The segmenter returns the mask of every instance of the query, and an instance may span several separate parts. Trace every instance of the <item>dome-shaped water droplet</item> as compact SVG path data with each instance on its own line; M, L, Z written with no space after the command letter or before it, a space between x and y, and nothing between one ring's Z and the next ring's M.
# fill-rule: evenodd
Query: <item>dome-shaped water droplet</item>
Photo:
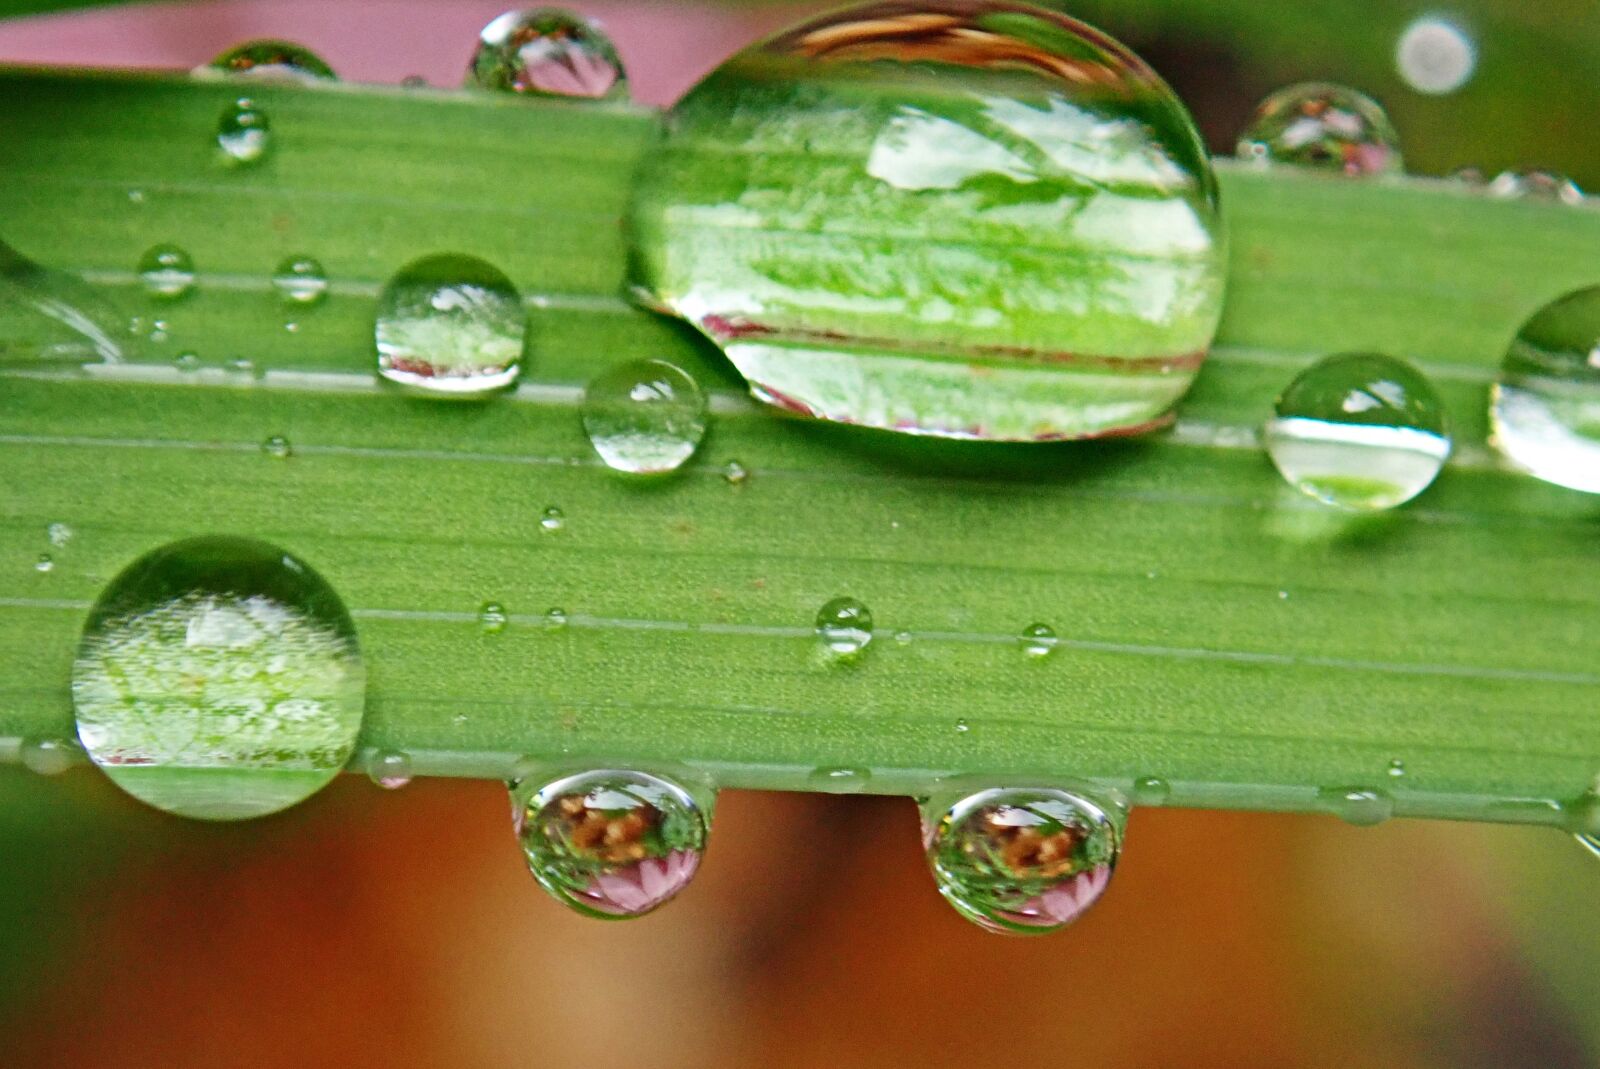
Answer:
M1416 19L1407 26L1397 41L1395 56L1396 69L1404 81L1418 92L1433 95L1448 94L1461 88L1471 77L1476 66L1477 46L1468 31L1452 20L1435 15L1426 15Z
M706 400L696 381L687 373L666 361L644 360L617 366L596 377L587 387L582 412L582 424L593 448L610 469L631 474L663 474L677 469L694 453L706 431Z
M80 752L74 741L56 738L29 738L23 740L20 750L21 761L25 768L38 775L51 776L60 775L71 768Z
M196 279L196 273L193 261L187 251L173 244L158 244L146 250L139 260L137 267L146 292L151 296L159 299L172 300L185 296L193 289Z
M555 506L549 506L543 512L540 519L540 526L543 531L552 533L562 530L565 525L565 516L562 510Z
M398 789L409 784L413 778L412 762L410 756L400 751L387 750L374 753L368 761L368 775L372 782L379 787L390 790Z
M1581 491L1600 494L1600 290L1599 286L1574 291L1543 307L1522 326L1509 348L1491 394L1492 443L1510 460L1542 481Z
M1163 806L1170 800L1171 788L1167 781L1158 777L1146 776L1133 781L1132 800L1138 806Z
M517 290L501 271L478 258L456 254L438 254L409 263L388 281L379 297L375 334L380 375L390 381L431 394L465 397L485 394L512 385L520 370L529 325Z
M292 454L293 450L289 439L281 435L271 435L262 442L262 450L267 456L279 459L288 459Z
M966 734L970 732L970 723L964 718L958 718L955 723L954 727L957 734Z
M41 553L36 559L34 567L37 572L46 573L52 572L55 566L53 558L50 553Z
M563 608L553 607L545 613L544 623L547 630L560 630L566 628L569 623L569 616Z
M1126 432L1159 424L1189 385L1213 337L1221 308L1225 261L1215 179L1193 122L1179 100L1142 61L1113 40L1067 17L1012 0L861 5L821 17L737 54L685 96L667 118L664 136L641 165L630 212L632 282L642 303L686 318L721 347L760 399L793 412L876 428L947 437L1032 441Z
M126 358L124 347L117 339L123 334L118 325L124 317L78 277L41 267L0 242L0 365L11 367L40 366L82 366L94 363L118 363Z
M1264 99L1238 142L1238 157L1263 164L1289 165L1357 177L1400 173L1403 169L1397 134L1382 108L1368 96L1345 87L1323 83L1301 83L1284 88Z
M327 275L320 262L312 257L301 255L288 256L280 262L273 276L273 286L283 301L288 305L297 306L316 304L325 297L329 286Z
M1059 640L1053 628L1044 623L1035 623L1024 629L1019 640L1022 651L1030 657L1041 658L1049 655L1059 645Z
M353 623L334 590L304 562L263 541L212 536L170 544L139 558L109 584L91 611L72 671L72 691L80 738L92 760L127 792L160 809L202 819L239 819L265 815L297 803L327 784L349 760L362 719L366 678Z
M229 49L193 72L198 77L239 76L265 80L308 82L336 79L336 75L327 63L309 49L291 42L271 39L260 39L246 42Z
M241 98L223 110L215 137L224 162L236 165L245 165L257 162L265 156L271 145L270 123L266 113L247 98Z
M1388 820L1393 814L1394 800L1384 791L1358 787L1343 788L1324 788L1318 792L1318 800L1327 811L1356 826L1372 826Z
M941 893L962 915L992 932L1034 934L1055 930L1073 921L1099 898L1108 883L1120 851L1120 830L1109 809L1081 795L1055 789L997 788L972 794L939 811L928 814L927 856Z
M601 98L626 98L628 82L615 47L597 23L560 9L545 9L507 11L484 27L467 73L466 85L487 89L546 96Z
M862 602L850 597L838 597L826 603L818 612L815 623L818 638L827 650L840 657L851 657L860 654L872 640L873 626L870 610Z
M728 484L736 487L741 486L749 479L749 472L738 460L730 460L725 466L723 470L725 480Z
M675 896L688 884L699 864L706 846L707 822L693 796L684 787L660 777L634 771L600 770L570 776L542 785L530 780L511 787L516 831L531 873L544 889L562 903L586 915L608 919L631 918L650 912Z
M1389 509L1422 493L1434 479L1451 452L1443 403L1427 379L1409 364L1380 354L1352 353L1327 357L1301 372L1278 398L1274 416L1265 427L1266 446L1273 462L1292 486L1326 503L1354 510Z
M1403 759L1395 758L1390 761L1387 767L1387 771L1388 775L1394 778L1400 778L1405 776L1407 770Z
M487 634L499 634L505 630L509 622L509 615L502 604L493 601L483 603L479 611L479 624L482 631Z
M1517 199L1552 202L1578 206L1584 202L1584 194L1575 182L1563 175L1543 170L1501 171L1486 186L1489 195L1503 199Z

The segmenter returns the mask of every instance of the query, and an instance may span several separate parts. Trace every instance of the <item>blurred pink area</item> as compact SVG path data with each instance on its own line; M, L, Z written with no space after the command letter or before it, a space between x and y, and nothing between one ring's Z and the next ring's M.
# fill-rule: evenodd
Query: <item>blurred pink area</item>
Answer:
M317 0L236 0L226 3L131 5L0 23L0 62L186 69L202 63L234 44L253 38L280 37L305 45L324 58L347 81L394 83L416 74L441 87L459 86L480 29L508 7L502 0L363 0L358 4ZM733 10L708 4L627 3L614 1L563 5L601 22L615 41L627 69L634 99L653 104L668 104L734 50L792 21L804 5L775 5Z

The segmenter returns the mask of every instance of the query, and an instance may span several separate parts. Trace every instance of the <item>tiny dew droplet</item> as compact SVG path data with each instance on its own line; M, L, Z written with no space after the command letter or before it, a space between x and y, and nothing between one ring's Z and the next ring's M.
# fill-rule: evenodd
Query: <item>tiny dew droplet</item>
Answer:
M1388 820L1393 814L1393 799L1383 791L1359 787L1325 788L1318 792L1318 800L1324 809L1348 823L1357 826L1372 826Z
M627 82L622 63L611 41L597 23L559 9L511 10L490 21L482 30L466 76L466 86L533 95L596 98L627 98Z
M586 389L581 420L592 447L610 469L624 473L642 475L663 474L676 470L692 456L706 432L706 398L694 379L683 370L662 360L645 360L614 367L593 380Z
M1491 393L1491 443L1514 464L1542 481L1583 492L1600 493L1600 368L1600 285L1568 293L1540 309L1522 326L1507 351Z
M970 726L968 722L965 718L958 718L955 724L955 731L959 734L967 734L970 730Z
M529 323L517 290L502 272L479 258L457 254L430 255L407 264L386 283L379 297L375 329L379 374L387 380L432 395L463 397L479 396L511 386L520 372Z
M549 630L560 630L566 628L569 622L568 614L563 608L553 607L545 615L545 627Z
M268 116L248 98L240 98L223 111L218 123L216 139L222 160L230 165L247 165L256 163L265 157L271 145L271 131Z
M142 205L146 199L146 195L143 190L135 188L128 190L127 197L130 203L137 205Z
M487 634L499 634L505 630L509 622L509 615L502 604L490 601L485 603L480 607L478 619L481 630Z
M1387 772L1390 777L1397 778L1405 777L1406 771L1406 767L1404 761L1398 757L1390 761L1387 767Z
M687 886L701 861L707 842L707 821L690 792L669 779L635 771L598 770L565 777L542 785L535 778L521 781L510 787L515 829L531 874L554 899L584 915L606 919L639 917L665 904Z
M200 366L200 359L197 353L190 351L185 351L175 355L174 364L180 371L197 371Z
M1132 800L1136 805L1147 806L1163 806L1170 800L1171 788L1167 781L1158 777L1148 776L1134 780L1132 791Z
M724 479L732 486L742 486L749 478L749 471L737 460L731 460L724 466Z
M231 76L263 80L288 81L308 83L336 79L335 73L327 63L309 49L295 43L273 39L256 39L233 47L218 55L208 64L193 71L194 76L204 78Z
M1427 379L1408 364L1381 354L1351 353L1327 357L1301 372L1277 400L1275 414L1265 427L1266 450L1285 479L1298 490L1329 504L1352 510L1390 509L1417 496L1433 482L1451 451L1443 403Z
M811 772L807 781L815 790L826 793L842 794L857 793L864 789L870 780L870 772L864 768L839 766L818 768Z
M368 769L369 777L374 784L382 788L392 790L407 786L413 779L412 761L408 754L398 751L379 751L370 758Z
M59 522L49 524L47 531L47 537L51 544L59 548L65 546L73 539L75 531L67 524Z
M54 562L52 556L48 553L41 553L37 558L34 565L35 570L40 573L48 573L54 570Z
M816 634L826 650L839 658L849 658L859 655L871 641L873 630L871 613L865 604L851 597L838 597L826 603L818 612L815 623Z
M21 763L30 771L38 775L51 776L59 775L71 769L79 749L70 741L58 738L29 738L22 741L20 752Z
M1552 202L1570 205L1581 205L1584 201L1584 195L1581 189L1575 182L1563 175L1543 170L1508 170L1498 174L1486 185L1489 195L1503 199L1515 199Z
M173 300L188 294L194 288L196 277L194 263L189 254L179 246L169 243L156 245L146 250L138 262L137 268L147 294L158 299ZM153 328L164 332L165 324L158 321Z
M1324 83L1301 83L1281 89L1264 99L1238 142L1237 156L1262 165L1286 165L1358 177L1400 173L1403 168L1396 132L1382 108L1372 99L1350 88Z
M894 633L893 640L896 645L903 647L911 645L914 640L914 636L912 632L908 630L899 630Z
M292 446L289 440L281 435L271 435L262 442L262 450L267 456L279 459L289 458L292 454Z
M1019 640L1022 651L1031 658L1043 658L1053 652L1059 644L1059 640L1054 630L1045 623L1036 623L1025 628Z
M926 853L941 895L965 917L989 931L1011 934L1040 934L1066 926L1096 902L1105 890L1120 852L1121 833L1108 808L1082 795L1056 789L1034 788L997 788L974 793L927 817L931 827Z
M540 520L540 528L547 532L554 532L562 530L565 525L565 516L561 509L555 506L545 508Z
M329 285L327 275L319 261L309 256L294 255L285 258L278 266L273 277L273 285L283 301L290 305L311 305L320 302L326 295Z

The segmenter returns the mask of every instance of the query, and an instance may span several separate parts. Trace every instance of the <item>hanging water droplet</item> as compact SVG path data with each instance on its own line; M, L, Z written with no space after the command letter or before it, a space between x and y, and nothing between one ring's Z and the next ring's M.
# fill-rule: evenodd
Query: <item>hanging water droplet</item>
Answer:
M1170 800L1171 788L1167 781L1158 777L1148 776L1134 780L1132 791L1132 801L1138 806L1163 806Z
M125 358L124 345L117 340L122 316L86 283L72 275L40 267L0 242L0 364L11 367L40 366L82 366L94 363L119 363Z
M860 654L871 641L873 630L872 616L866 605L852 597L838 597L826 603L818 612L815 623L816 634L825 648L837 657L850 658Z
M137 267L147 293L154 298L172 300L183 297L193 289L197 277L192 258L184 249L172 244L159 244L148 249L140 258Z
M1460 24L1434 14L1416 18L1407 26L1397 41L1395 59L1397 71L1409 86L1419 92L1432 95L1448 94L1461 88L1471 77L1476 65L1477 47L1469 33Z
M1025 628L1019 640L1021 648L1026 655L1035 658L1042 658L1054 651L1059 644L1059 640L1054 630L1046 624L1036 623Z
M35 570L40 573L48 573L54 570L54 562L52 556L48 553L41 553L37 558L34 565Z
M240 98L223 111L218 123L216 139L223 161L235 165L246 165L256 163L266 155L271 145L270 123L267 114L256 106L250 98Z
M499 634L505 630L509 622L509 615L503 605L493 601L483 603L479 611L479 624L482 631L487 634Z
M55 522L48 525L47 530L47 537L51 544L58 548L64 547L72 540L75 532L67 523Z
M738 460L731 460L724 466L724 479L728 484L736 487L741 486L749 479L749 472Z
M45 776L56 776L68 771L74 763L79 751L75 744L65 739L53 738L29 738L22 741L20 752L21 763L31 772Z
M1388 820L1393 814L1394 800L1385 792L1368 788L1350 787L1346 788L1324 788L1318 792L1318 799L1323 808L1350 824L1358 826L1372 826Z
M592 381L586 389L581 422L592 446L607 466L622 473L645 475L668 473L677 469L693 455L706 431L706 400L696 381L680 368L661 360L644 360L613 367Z
M842 794L851 794L861 792L870 781L870 773L867 769L855 767L837 766L814 769L808 776L808 783L814 790L825 793Z
M546 532L556 532L562 530L565 525L565 516L561 509L555 506L545 508L540 520L540 528Z
M390 381L435 395L477 396L511 386L520 371L528 325L521 299L512 283L495 267L472 256L440 253L411 262L388 281L379 297L375 334L380 375Z
M988 0L979 3L868 4L825 15L743 51L699 84L669 113L664 136L641 164L630 211L631 279L641 303L684 317L721 347L759 399L794 413L888 430L945 437L1034 441L1143 430L1162 423L1192 381L1216 330L1225 271L1215 178L1193 121L1179 100L1147 65L1106 35L1031 3Z
M390 790L398 789L409 784L413 778L412 762L410 756L403 752L390 750L376 752L371 756L368 766L368 775L372 782L379 787Z
M561 9L511 10L489 22L482 30L466 76L466 86L534 95L618 99L627 97L627 83L623 66L613 45L599 24Z
M1409 364L1380 354L1350 353L1326 357L1300 373L1277 400L1274 417L1265 425L1265 439L1269 456L1287 481L1299 490L1329 504L1353 510L1375 510L1395 507L1418 495L1433 482L1451 451L1443 403L1427 379Z
M1546 305L1523 325L1507 351L1491 395L1491 442L1515 464L1545 482L1589 493L1600 493L1600 290L1599 286L1576 290Z
M707 841L707 822L691 793L668 779L633 771L597 770L563 778L541 786L533 779L511 786L516 831L531 874L551 896L582 914L609 919L638 917L666 903L687 885L700 863Z
M1107 885L1120 852L1121 831L1108 808L1080 794L1045 788L997 788L974 793L941 810L925 815L931 827L926 854L941 894L966 918L995 933L1037 934L1058 929L1071 922L1098 899Z
M568 614L563 608L553 607L545 615L545 626L547 630L560 630L566 628L569 622Z
M1400 173L1404 169L1396 132L1382 108L1368 96L1346 87L1323 83L1301 83L1284 88L1264 99L1238 142L1237 156L1264 165L1288 165L1359 177Z
M353 623L336 593L309 565L271 545L248 538L208 537L169 544L136 560L107 586L91 611L71 674L79 737L94 762L127 793L168 812L205 819L241 819L273 813L308 797L338 775L354 749L364 707L365 675Z
M295 255L284 258L278 266L273 277L273 285L284 303L293 306L316 304L324 298L329 288L328 278L320 262L310 256Z
M1552 172L1540 170L1528 170L1524 171L1508 170L1498 174L1487 184L1487 192L1496 198L1555 202L1570 205L1581 205L1584 201L1584 194L1577 184L1565 176Z
M204 78L225 76L246 77L253 79L309 83L321 80L336 80L336 74L325 61L304 46L282 40L260 39L246 42L224 51L208 64L193 71L194 76Z
M292 455L292 446L289 440L281 435L271 435L262 442L262 451L271 458L286 459Z

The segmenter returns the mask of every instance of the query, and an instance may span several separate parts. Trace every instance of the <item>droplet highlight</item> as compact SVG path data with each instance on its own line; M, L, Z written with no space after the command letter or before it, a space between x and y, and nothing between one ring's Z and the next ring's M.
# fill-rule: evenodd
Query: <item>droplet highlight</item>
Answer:
M325 298L329 288L327 273L319 261L309 256L293 255L286 258L279 263L273 275L273 286L283 303L290 306L307 306L317 304Z
M1548 304L1528 319L1511 342L1490 395L1491 443L1517 467L1545 482L1579 491L1600 494L1600 290L1599 286L1576 290Z
M590 443L605 464L615 471L637 475L660 475L679 469L694 453L707 431L706 398L694 379L685 371L663 360L645 360L613 367L592 381L586 390L581 419Z
M626 99L627 77L615 47L597 22L560 9L510 10L491 21L482 30L466 76L466 86L536 96Z
M326 62L308 48L291 42L273 39L259 39L246 42L224 51L208 64L193 71L195 77L208 78L228 76L267 81L282 81L306 83L336 80L335 72Z
M241 98L224 109L218 123L216 139L221 157L225 163L237 166L255 164L265 157L271 145L271 128L267 114L247 98Z
M137 269L147 294L154 298L164 300L176 300L190 293L195 286L196 274L194 263L187 251L174 244L158 244L146 250L138 262Z
M1266 448L1275 466L1293 487L1328 504L1351 510L1379 510L1395 507L1417 496L1433 482L1449 455L1451 446L1443 403L1429 381L1411 365L1381 354L1353 353L1327 357L1301 372L1277 400L1274 416L1265 426Z
M815 623L816 634L826 651L840 658L851 658L860 654L871 641L873 633L872 615L866 605L852 597L838 597L826 603L818 612Z
M1416 19L1407 25L1396 43L1395 66L1400 76L1413 90L1430 95L1443 95L1455 92L1469 81L1476 67L1477 45L1467 30L1452 20L1429 14Z
M460 397L478 397L511 386L520 372L529 324L517 290L501 271L480 259L460 254L441 254L422 258L403 267L384 287L379 298L375 332L379 373L384 379L429 395Z
M1325 83L1302 83L1283 88L1263 100L1241 137L1236 152L1240 159L1263 165L1282 165L1358 177L1398 174L1404 171L1397 133L1381 106L1368 96L1346 87Z

